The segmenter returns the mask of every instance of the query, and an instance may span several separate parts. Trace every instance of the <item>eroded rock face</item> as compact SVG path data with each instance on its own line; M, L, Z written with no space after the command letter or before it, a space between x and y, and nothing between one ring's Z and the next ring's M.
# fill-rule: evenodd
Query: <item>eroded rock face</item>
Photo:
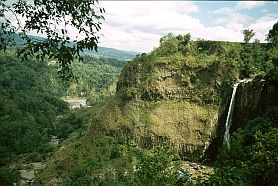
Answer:
M140 64L145 62L138 62L138 63L128 66L123 70L117 85L117 94L127 98L144 100L146 101L169 100L186 100L192 102L196 102L204 104L219 104L223 102L221 94L223 94L223 89L230 87L232 82L231 81L237 77L237 72L228 68L221 67L221 64L213 62L205 67L191 67L184 64L179 66L162 63L154 63L150 71L146 71L142 64Z
M273 106L278 106L278 100L277 96L278 94L278 81L267 81L257 78L253 81L248 83L244 83L239 85L238 90L235 101L235 105L233 117L232 127L231 128L233 132L240 127L245 127L248 121L253 119L264 114L266 110Z
M153 61L148 61L136 60L130 63L124 68L118 81L116 94L114 99L107 103L97 117L92 127L92 132L112 135L117 136L125 136L134 140L137 145L141 147L150 148L157 146L166 145L171 147L180 154L183 159L197 161L203 158L204 154L212 140L217 136L217 130L219 126L219 115L224 111L228 101L232 85L238 76L238 72L228 66L224 66L220 61L210 61L206 64L191 66L184 62L168 61L157 58ZM102 129L96 130L97 126Z

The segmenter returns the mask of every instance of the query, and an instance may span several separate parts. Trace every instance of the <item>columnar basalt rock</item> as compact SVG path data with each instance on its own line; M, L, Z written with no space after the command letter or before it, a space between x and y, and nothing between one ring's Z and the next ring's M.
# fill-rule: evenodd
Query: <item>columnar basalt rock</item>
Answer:
M151 61L145 61L141 59L130 62L123 69L117 85L115 97L107 103L97 117L95 123L102 125L102 131L110 131L104 133L115 136L124 136L134 140L137 145L144 148L152 148L156 146L166 145L174 149L184 159L196 161L202 159L210 144L217 135L219 113L225 110L229 97L230 89L239 72L235 69L231 69L218 62L213 61L208 62L206 66L190 66L185 63L175 62L166 62L162 58L158 58ZM93 124L92 131L96 132ZM128 129L128 135L124 130Z

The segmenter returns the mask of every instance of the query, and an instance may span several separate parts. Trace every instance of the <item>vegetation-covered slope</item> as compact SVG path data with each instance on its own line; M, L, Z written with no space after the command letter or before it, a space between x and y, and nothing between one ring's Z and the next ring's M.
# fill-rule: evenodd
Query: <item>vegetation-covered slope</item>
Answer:
M204 153L217 136L221 138L219 131L223 128L223 119L230 100L232 86L237 80L248 77L264 78L268 81L276 81L273 73L277 67L275 63L276 58L273 55L273 48L272 44L248 43L236 43L200 40L198 41L190 41L190 35L180 36L176 36L169 34L160 39L160 47L155 49L149 54L142 54L126 65L122 71L121 75L117 84L117 89L115 97L103 107L102 111L97 116L91 127L92 134L96 134L99 129L101 134L110 134L114 136L122 135L134 139L137 144L142 147L152 147L164 143L176 150L183 158L196 160L203 157ZM247 120L252 119L254 115L245 119ZM251 105L253 100L249 99ZM259 100L262 97L257 96Z
M64 84L64 88L63 92L61 92L63 96L78 97L83 97L87 98L90 103L92 104L109 96L115 93L115 88L117 79L120 73L120 71L126 62L110 58L109 59L105 58L99 58L99 59L88 56L84 56L83 61L76 61L72 65L72 69L74 73L75 79L71 79L67 82L60 82Z
M19 155L27 153L31 153L29 158L34 159L44 159L46 154L52 150L52 148L48 143L53 133L53 129L52 122L56 119L57 115L65 114L68 110L68 105L64 102L55 96L55 92L52 92L51 77L47 64L43 63L39 63L35 61L21 62L15 58L13 53L7 54L0 53L0 60L1 65L0 72L0 158L0 180L5 186L10 178L4 178L8 175L8 167L4 167L7 165L18 160Z
M255 43L249 44L209 41L190 41L190 35L176 36L169 34L161 39L161 46L149 54L142 54L126 65L122 71L117 87L116 95L107 100L102 108L91 110L90 129L86 135L66 145L58 151L53 161L39 177L38 182L45 184L52 183L107 185L190 185L195 183L205 185L275 185L277 181L276 173L277 142L276 138L277 114L275 94L277 90L277 47L276 43L264 44ZM236 98L237 117L243 124L233 129L242 128L232 136L231 149L223 148L216 162L216 171L208 180L201 177L199 181L190 181L191 175L177 164L181 158L193 160L200 160L208 147L216 136L221 137L232 90L232 86L238 79L257 76L252 83L239 86L238 98ZM167 150L169 146L180 155L172 154ZM246 114L250 107L255 114ZM193 164L195 170L199 169L197 165ZM266 99L268 104L261 105ZM242 115L238 115L241 111L245 111ZM156 147L163 146L165 150Z
M50 142L53 136L61 140L67 138L69 134L84 127L84 121L87 117L83 117L82 113L69 110L68 104L59 98L62 96L80 96L81 92L92 104L104 99L115 92L113 85L122 67L126 63L113 59L96 59L85 55L83 62L75 61L72 67L78 79L69 79L69 81L62 81L58 76L57 71L57 67L53 61L45 62L38 61L32 58L23 61L17 58L13 49L0 53L0 61L1 65L0 72L0 155L0 184L11 184L16 181L19 177L14 175L17 173L16 166L10 169L12 164L19 164L22 162L39 161L44 161L49 158L49 154L54 151L54 146Z

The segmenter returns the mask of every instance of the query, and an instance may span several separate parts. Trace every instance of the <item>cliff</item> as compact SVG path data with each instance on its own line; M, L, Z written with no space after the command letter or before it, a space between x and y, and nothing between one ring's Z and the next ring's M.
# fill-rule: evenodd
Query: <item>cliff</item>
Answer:
M117 84L116 94L101 110L92 123L91 132L94 135L110 135L120 137L126 137L135 142L138 146L146 148L151 148L158 145L165 145L171 147L178 152L183 159L192 160L199 160L203 158L204 154L212 140L216 138L219 125L219 117L226 107L233 82L238 78L239 72L236 59L215 55L189 55L187 56L180 54L165 56L158 56L152 53L148 55L143 54L127 64L122 71Z
M231 129L232 132L241 127L245 127L249 120L250 120L263 115L267 110L267 109L278 105L278 97L277 99L278 91L278 81L266 81L259 78L255 78L252 82L239 85L238 90L236 97L233 117L233 121Z
M223 132L233 85L240 77L240 70L243 65L240 56L241 48L241 44L237 43L206 41L189 42L183 49L174 51L168 49L172 47L165 47L166 43L161 43L161 46L149 54L143 54L139 55L132 61L125 65L122 71L117 84L115 96L104 106L94 119L91 129L92 135L105 135L120 136L132 140L140 147L151 148L155 146L165 145L171 147L178 152L183 159L196 161L204 158L206 151L209 157L216 155L217 150L222 144L222 137ZM268 100L272 100L276 90L271 92L267 91L262 91L266 82L256 79L256 81L245 84L240 84L235 103L235 118L231 129L232 131L242 126L258 112L263 112L268 105L263 106ZM177 48L179 48L179 44L177 40Z

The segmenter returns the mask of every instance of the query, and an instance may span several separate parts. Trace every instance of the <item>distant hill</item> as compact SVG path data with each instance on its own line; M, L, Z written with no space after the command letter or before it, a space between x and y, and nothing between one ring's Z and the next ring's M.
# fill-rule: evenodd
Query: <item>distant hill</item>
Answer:
M84 51L85 54L90 55L94 57L101 58L114 58L114 59L126 61L131 60L138 54L139 54L139 52L129 51L120 50L112 48L100 47L98 47L98 52L93 51L85 50Z
M113 58L121 61L125 61L132 60L139 52L130 51L120 50L112 48L102 47L98 47L98 52L96 52L92 50L84 50L84 52L82 52L86 55L89 55L93 57L100 58ZM21 38L19 36L15 36L15 42L19 45L23 45L25 41ZM36 36L31 36L31 39L36 40L44 40L47 38Z

